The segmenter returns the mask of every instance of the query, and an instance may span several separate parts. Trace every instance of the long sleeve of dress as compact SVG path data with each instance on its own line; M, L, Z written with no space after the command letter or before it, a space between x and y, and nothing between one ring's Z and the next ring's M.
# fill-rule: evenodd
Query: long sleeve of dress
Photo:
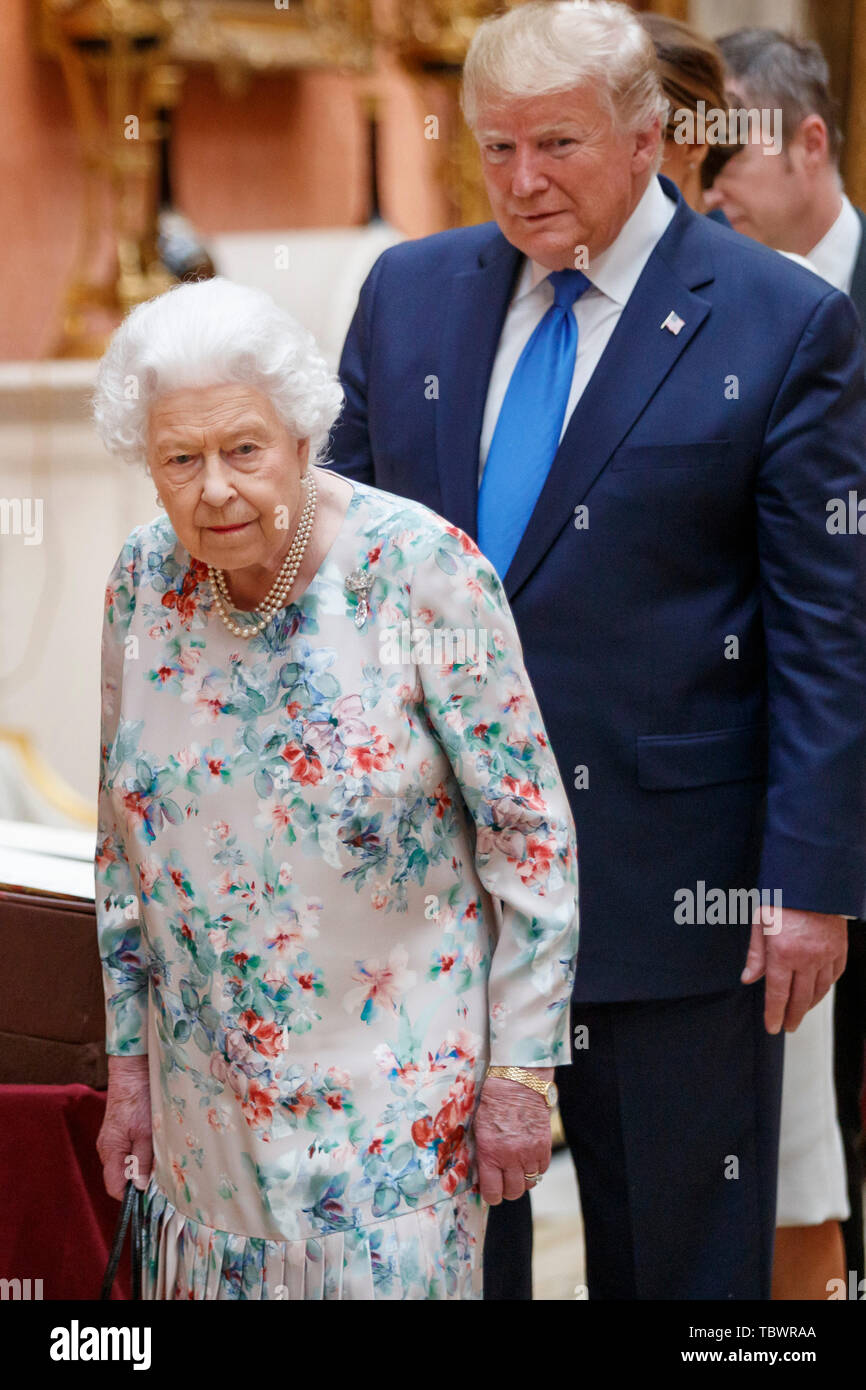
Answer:
M115 816L106 779L120 760L120 745L126 733L119 718L124 670L135 663L134 638L126 640L135 603L135 574L136 548L133 534L125 542L106 584L101 653L100 765L98 795L98 822L95 861L95 891L98 945L102 965L106 1012L106 1052L110 1055L142 1055L147 1053L148 970L143 953L139 896Z
M545 1066L571 1062L567 1023L578 941L577 842L572 814L525 665L516 626L498 575L468 535L449 526L454 545L442 545L415 567L410 585L413 646L426 699L428 717L448 757L475 828L475 865L482 884L501 907L499 931L489 974L491 1064Z

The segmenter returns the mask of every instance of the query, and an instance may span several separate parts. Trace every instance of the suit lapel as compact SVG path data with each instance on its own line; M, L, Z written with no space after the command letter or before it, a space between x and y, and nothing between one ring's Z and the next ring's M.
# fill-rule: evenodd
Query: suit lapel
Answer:
M514 282L522 261L522 254L506 240L495 224L491 224L491 238L480 254L478 266L454 276L445 308L439 360L439 399L436 417L436 446L443 514L474 539L477 532L477 504L480 437L490 376Z
M628 431L699 329L711 306L692 289L713 279L711 256L705 240L696 234L701 221L678 196L678 209L648 260L596 368L574 410L527 527L505 577L504 585L509 601L541 561ZM661 326L672 309L685 323L676 335Z

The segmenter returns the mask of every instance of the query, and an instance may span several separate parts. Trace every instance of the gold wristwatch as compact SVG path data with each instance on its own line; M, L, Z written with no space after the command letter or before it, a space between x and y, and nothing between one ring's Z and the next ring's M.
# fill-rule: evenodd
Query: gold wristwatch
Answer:
M487 1072L487 1077L498 1077L515 1081L528 1087L542 1095L545 1099L549 1109L554 1109L557 1104L558 1096L557 1088L554 1081L544 1082L533 1073L518 1066L489 1066Z

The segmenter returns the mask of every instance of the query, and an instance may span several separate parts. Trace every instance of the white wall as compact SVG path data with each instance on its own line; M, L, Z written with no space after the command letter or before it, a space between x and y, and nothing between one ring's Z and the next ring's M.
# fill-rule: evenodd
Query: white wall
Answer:
M807 0L690 0L688 22L713 38L746 26L780 29L785 32L803 35L807 34Z
M95 799L98 772L99 670L100 642L105 582L125 538L133 527L156 516L155 489L145 474L105 455L89 422L86 403L96 368L93 362L66 362L0 365L0 498L42 503L42 539L30 545L22 534L0 534L0 725L25 731L51 767L82 795Z

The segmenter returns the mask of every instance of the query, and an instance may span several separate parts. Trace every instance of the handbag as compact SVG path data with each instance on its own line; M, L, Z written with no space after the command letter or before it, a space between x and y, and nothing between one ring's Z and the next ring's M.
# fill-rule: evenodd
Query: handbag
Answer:
M100 1294L100 1301L109 1300L121 1255L127 1230L131 1223L132 1300L141 1300L142 1242L142 1208L144 1195L130 1178L127 1183Z

